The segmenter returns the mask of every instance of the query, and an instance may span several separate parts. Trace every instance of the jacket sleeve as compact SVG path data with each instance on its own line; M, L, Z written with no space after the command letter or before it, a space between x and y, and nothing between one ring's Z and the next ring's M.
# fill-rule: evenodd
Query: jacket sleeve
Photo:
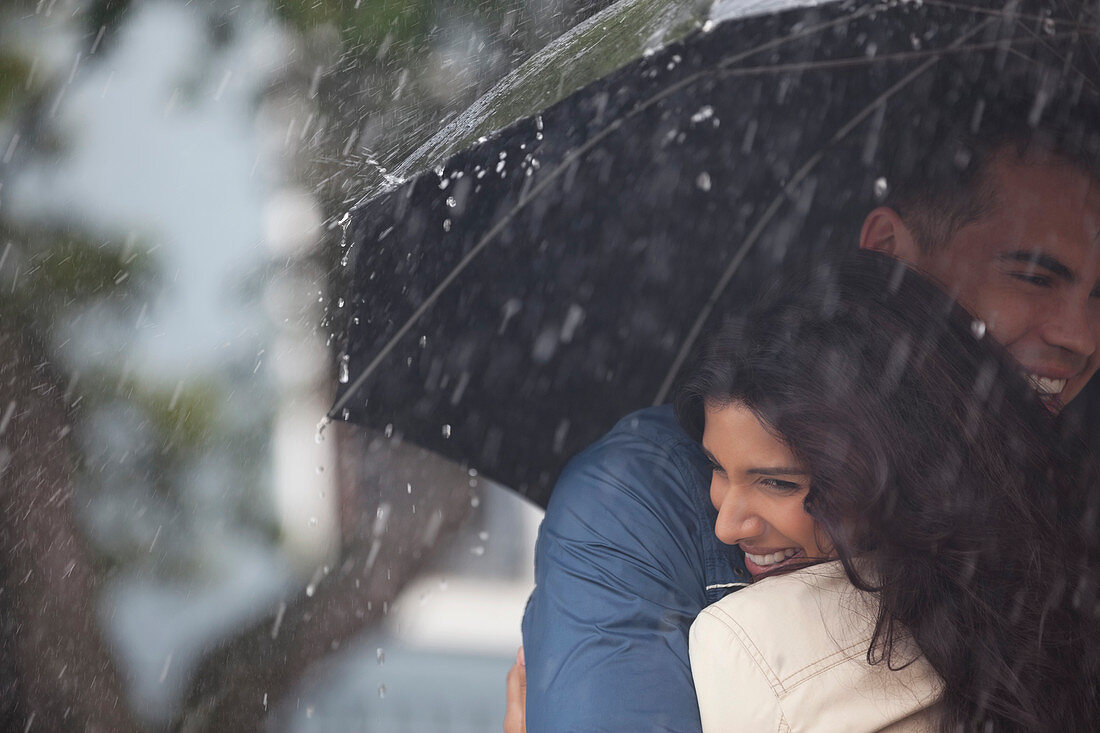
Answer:
M670 450L637 436L601 442L572 461L556 485L536 544L536 587L528 603L523 623L527 678L527 729L531 732L658 731L699 732L700 724L687 653L687 632L691 622L705 604L704 573L699 537L698 502L706 500L701 476Z
M690 655L691 669L697 693L703 733L741 733L745 731L790 731L783 715L776 692L777 682L753 643L732 617L716 606L709 606L699 616L690 629Z

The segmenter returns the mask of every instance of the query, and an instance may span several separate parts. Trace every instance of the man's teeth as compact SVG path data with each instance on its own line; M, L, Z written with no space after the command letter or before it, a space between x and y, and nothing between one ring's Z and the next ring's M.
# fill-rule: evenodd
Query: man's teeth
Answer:
M798 550L789 548L772 553L761 555L756 555L749 553L745 553L746 557L758 566L766 566L776 564L785 560L797 554Z
M1043 395L1057 395L1061 393L1066 385L1067 379L1053 379L1039 376L1035 374L1028 374L1027 378L1032 387L1038 392Z

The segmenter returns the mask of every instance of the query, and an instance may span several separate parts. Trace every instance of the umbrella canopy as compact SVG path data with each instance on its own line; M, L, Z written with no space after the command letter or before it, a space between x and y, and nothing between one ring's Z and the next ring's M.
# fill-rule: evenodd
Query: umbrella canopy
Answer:
M1014 115L1022 125L1050 118L1083 136L1095 135L1098 44L1086 17L1020 1L1010 13L994 2L917 3L835 3L718 23L639 59L533 116L523 119L352 211L346 237L355 261L346 349L340 359L340 389L331 416L388 430L470 466L543 505L563 463L633 409L667 401L676 379L709 328L747 304L776 272L815 266L855 247L862 217L905 172L959 161L927 159L930 150L960 124L976 129Z

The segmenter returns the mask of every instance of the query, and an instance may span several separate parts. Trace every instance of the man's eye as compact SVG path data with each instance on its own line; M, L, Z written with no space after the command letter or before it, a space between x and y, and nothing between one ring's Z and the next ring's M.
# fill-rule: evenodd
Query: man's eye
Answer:
M1031 273L1011 273L1011 276L1016 279L1024 282L1041 287L1048 287L1051 285L1052 281L1050 277Z
M714 473L725 474L724 469L714 461L710 461L710 467L712 472Z

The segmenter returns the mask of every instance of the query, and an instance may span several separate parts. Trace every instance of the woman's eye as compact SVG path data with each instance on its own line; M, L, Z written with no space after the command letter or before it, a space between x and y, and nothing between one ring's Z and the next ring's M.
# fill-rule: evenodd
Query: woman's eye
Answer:
M719 465L711 460L710 465L711 472L715 473L724 474L724 469Z
M800 489L800 485L796 483L772 478L764 478L760 482L769 488L779 492L788 493L796 491Z

